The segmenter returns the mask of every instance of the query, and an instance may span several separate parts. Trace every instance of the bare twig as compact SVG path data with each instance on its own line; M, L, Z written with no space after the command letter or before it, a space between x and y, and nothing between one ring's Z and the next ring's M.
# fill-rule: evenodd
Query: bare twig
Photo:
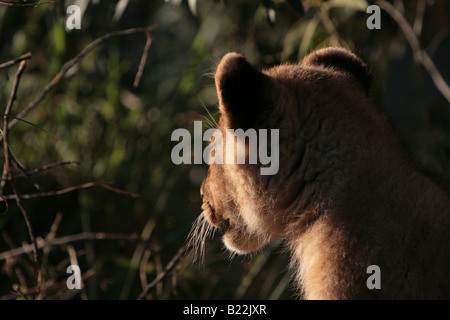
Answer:
M10 165L11 158L11 154L8 143L8 136L9 132L8 123L8 117L11 111L13 105L16 98L18 87L20 80L22 74L26 66L26 60L21 60L19 68L17 72L9 100L4 113L3 122L3 129L2 134L4 142L4 148L5 162L3 170L2 179L3 180L0 185L0 195L2 192L5 184L5 180L6 176L10 181L12 179L11 174L12 176L12 169Z
M157 277L164 271L160 255L158 254L156 254L154 260L155 264L156 276ZM156 293L157 297L162 297L163 291L163 284L160 280L156 285Z
M81 166L80 162L76 160L69 160L67 161L63 161L46 165L39 167L35 169L24 172L22 174L15 176L16 180L18 178L28 178L39 173L53 169L57 167L70 165L71 164L75 164L79 166Z
M50 228L50 230L46 237L46 240L49 241L53 240L55 238L57 230L61 222L62 218L62 213L60 212L59 211L56 215L54 220Z
M172 273L172 291L174 295L177 295L177 282L178 276L182 268L182 264L180 262L174 269L174 270Z
M44 282L39 290L40 293L46 293L50 291L63 290L67 290L67 284L65 279L57 282L52 279ZM17 284L13 284L13 290L14 290L13 294L1 296L0 300L5 300L16 299L17 295L21 295L24 299L28 299L28 297L32 296L37 293L37 287L26 288L26 293L21 291L22 295L14 289L18 289L21 290L21 287ZM94 270L90 269L81 275L83 282L93 277L95 274Z
M140 275L141 285L144 289L148 284L147 283L147 279L146 275L147 271L147 265L149 258L151 254L151 249L149 248L147 248L144 253L142 259L140 269Z
M10 67L11 66L21 62L25 60L27 60L31 58L32 56L31 52L28 52L18 58L11 60L2 64L0 64L0 70L2 70Z
M75 165L81 166L80 162L76 160L67 160L69 161L64 161L48 164L44 166L28 171L22 175L18 175L16 178L20 178L25 177L23 178L28 178L33 175L49 170L53 169L57 167L66 166L72 164L77 164Z
M137 299L140 300L144 299L147 294L150 290L164 279L177 265L181 260L192 248L190 245L186 245L182 247L181 247L175 255L166 266L164 270L158 274L156 278L144 288L142 292Z
M32 243L33 249L34 259L36 267L37 277L37 287L39 288L41 281L41 276L40 267L39 256L36 239L34 233L28 214L26 210L21 201L21 198L16 185L14 178L14 174L12 168L10 164L11 158L10 150L8 144L8 135L9 131L8 124L8 116L12 109L13 104L15 100L17 91L21 76L26 66L26 60L22 60L20 64L18 71L17 71L13 87L9 101L4 114L4 118L3 139L5 159L4 172L4 176L7 176L12 188L14 197L17 205L22 213L27 226L29 235Z
M3 239L5 242L10 248L14 248L14 243L10 236L6 231L7 230L2 230L1 234Z
M393 3L394 7L403 15L405 12L405 8L403 2L403 0L394 0Z
M17 159L9 145L7 139L6 140L5 145L4 147L8 148L9 156L8 163L5 160L2 177L0 179L0 194L2 194L7 180L8 182L9 180L6 168L7 163L9 165L12 161L22 173L22 175L26 175L26 169L23 164L20 163ZM1 129L0 132L2 138L3 138L5 134ZM6 115L4 115L5 118L9 117ZM7 133L8 135L8 129L7 131L6 135Z
M152 41L152 37L150 32L149 30L146 34L147 39L143 52L139 67L133 86L136 88L139 86L140 80L143 74L144 68L147 60L148 54Z
M416 4L416 13L413 26L413 29L417 37L421 37L420 36L422 32L423 21L426 4L426 0L418 0Z
M32 194L27 194L21 195L21 199L33 199L45 197L58 196L66 194L72 192L91 188L96 187L101 187L116 193L130 196L134 198L140 197L140 194L133 193L116 188L110 186L104 183L100 182L91 182L80 185L69 187L61 190L44 192ZM15 195L14 194L10 195L4 195L0 202L5 200L15 199Z
M149 241L145 239L142 239L139 235L135 234L115 234L99 232L100 233L85 233L75 234L47 240L40 239L37 241L37 245L38 249L41 249L53 246L67 245L68 244L81 241L92 240L102 241L103 240L119 241L138 242L145 243L151 245ZM29 253L33 251L33 246L25 243L20 247L16 248L0 253L0 261L15 257L20 255Z
M14 268L14 272L16 276L19 281L19 283L20 287L25 288L26 288L28 292L28 287L26 279L23 273L21 268L18 266Z
M438 70L430 57L427 52L422 49L419 41L416 34L411 26L402 14L393 6L388 2L384 0L377 0L376 4L389 14L396 22L402 30L405 37L412 49L414 55L415 61L422 64L429 74L432 80L437 88L448 102L450 103L450 88Z
M22 173L22 174L26 174L26 170L27 170L24 165L20 162L14 154L11 148L10 147L10 151L11 159L16 166Z
M32 176L42 172L50 170L57 167L70 165L71 164L75 164L79 166L81 166L82 165L78 162L80 161L73 160L69 160L67 161L63 161L55 163L45 165L41 167L36 168L32 170L26 171L22 164L18 163L16 163L22 172L22 173L15 176L16 179L21 178L29 178ZM2 181L6 181L9 179L3 178L1 178ZM18 160L14 160L15 162Z
M8 212L9 208L9 204L7 200L4 196L0 194L0 198L4 203L5 201L5 207L4 211L1 212L0 215L4 215Z
M61 222L62 218L62 213L58 212L55 217L54 221L51 225L49 232L46 236L44 240L48 242L52 240L56 237L57 230ZM47 270L48 259L50 252L50 247L44 247L43 250L41 257L41 270ZM46 280L48 281L43 281L41 288L42 288L42 291L40 291L40 296L37 296L36 300L40 300L49 284L49 281L50 281L51 284L54 280ZM38 244L39 242L39 237L38 239Z
M20 285L16 284L12 284L14 285L12 287L14 291L24 299L27 300L29 300L27 296L21 291Z

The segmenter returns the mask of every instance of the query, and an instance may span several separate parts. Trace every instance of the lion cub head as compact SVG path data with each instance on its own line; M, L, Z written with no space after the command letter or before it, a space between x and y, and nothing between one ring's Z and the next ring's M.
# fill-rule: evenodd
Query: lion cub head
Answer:
M225 157L229 150L225 148L227 129L279 129L279 139L277 149L279 156L279 171L272 175L262 175L260 170L264 165L259 160L255 163L212 163L201 187L203 211L193 232L194 241L204 240L205 234L213 226L222 230L224 243L230 251L240 254L248 253L264 247L275 239L292 231L292 224L302 219L315 219L306 215L308 200L318 195L304 186L319 178L328 178L324 160L314 154L323 150L334 150L333 139L327 140L327 135L332 135L342 127L326 119L343 119L359 110L359 104L366 104L369 76L365 65L353 54L342 49L331 48L312 52L299 65L281 65L267 70L259 71L250 64L243 55L232 53L225 55L220 62L215 73L215 80L221 115L217 128L225 139L221 141L210 141L216 145L212 152L223 152ZM248 160L251 148L245 140L246 159Z

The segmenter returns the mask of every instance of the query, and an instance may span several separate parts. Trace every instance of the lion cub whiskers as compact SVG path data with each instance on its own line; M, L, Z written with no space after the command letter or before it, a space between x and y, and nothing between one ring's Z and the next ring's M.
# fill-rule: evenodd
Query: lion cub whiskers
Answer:
M204 264L206 238L213 237L215 233L218 228L214 226L207 221L205 217L202 212L194 222L190 232L188 236L188 246L193 247L193 262L200 261Z

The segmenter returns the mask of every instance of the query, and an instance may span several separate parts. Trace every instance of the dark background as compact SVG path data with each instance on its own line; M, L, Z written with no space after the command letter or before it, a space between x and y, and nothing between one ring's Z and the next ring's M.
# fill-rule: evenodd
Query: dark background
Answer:
M40 251L42 280L36 292L36 269L31 253L0 259L0 298L79 299L136 299L146 285L167 268L170 261L185 244L191 225L200 212L199 186L207 170L207 165L173 165L170 156L172 147L171 134L177 128L193 129L193 121L200 120L206 124L210 119L207 110L217 119L217 101L212 75L215 65L227 51L243 52L253 64L261 68L280 63L296 63L310 50L332 45L347 47L364 59L372 68L375 79L370 93L378 109L386 114L421 168L448 186L450 180L450 104L436 87L418 55L415 60L411 47L398 23L382 9L380 30L369 30L366 26L368 2L357 0L320 1L246 0L233 1L191 0L70 1L42 2L0 1L0 64L31 51L32 55L21 78L11 115L17 115L39 95L65 64L95 39L116 30L156 25L140 86L132 87L147 38L143 33L111 39L98 46L71 69L24 120L32 124L20 122L10 131L8 143L16 158L29 170L71 159L78 162L53 168L15 181L20 195L55 192L73 187L72 192L22 201L38 240L47 243L52 239L67 239ZM290 280L289 259L281 242L263 253L230 259L218 235L207 242L204 263L192 263L192 256L176 259L174 267L148 292L147 299L292 299L296 290ZM423 50L427 52L445 80L450 83L450 3L444 0L402 1L391 1L414 30ZM7 211L3 200L0 219L0 253L6 253L30 240L29 230L15 200L9 199ZM0 70L0 112L4 113L19 65ZM84 290L67 290L66 282L71 250L75 252L83 276ZM65 30L66 9L71 3L84 6L81 30ZM86 240L74 242L65 236L96 235L102 233L123 235L120 240ZM76 188L90 182L101 182L115 188L141 195L137 198L104 187ZM3 191L3 196L14 193L8 181ZM138 243L132 234L137 234L143 241ZM21 171L15 166L14 171L18 177Z

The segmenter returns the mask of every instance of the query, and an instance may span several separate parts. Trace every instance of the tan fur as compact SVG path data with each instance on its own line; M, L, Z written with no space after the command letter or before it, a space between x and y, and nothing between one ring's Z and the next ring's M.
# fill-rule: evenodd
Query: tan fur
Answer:
M284 237L292 255L292 263L302 296L309 299L349 299L368 298L395 299L450 298L450 197L444 190L420 172L404 152L384 117L375 110L367 95L369 74L365 65L355 55L341 49L332 48L313 52L297 65L282 65L260 72L250 66L243 56L234 53L226 55L218 65L215 77L221 115L217 128L224 133L227 128L276 128L280 130L280 170L275 176L263 176L259 174L259 164L211 164L201 190L203 199L202 218L224 231L224 244L233 252L243 254L261 249L278 237ZM371 264L381 268L381 289L368 289L365 282L369 276L366 271Z

